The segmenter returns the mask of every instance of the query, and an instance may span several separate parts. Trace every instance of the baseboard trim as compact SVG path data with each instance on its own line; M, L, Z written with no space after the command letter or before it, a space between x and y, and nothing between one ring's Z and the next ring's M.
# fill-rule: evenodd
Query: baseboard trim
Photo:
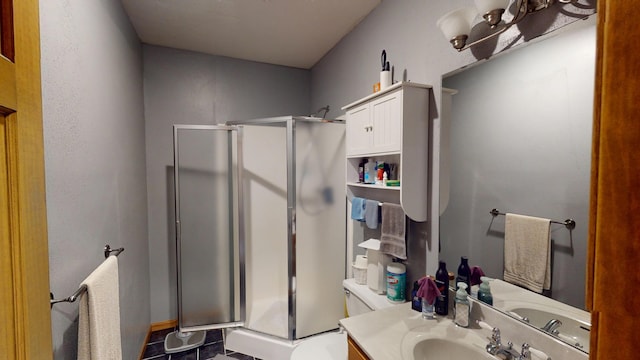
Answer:
M152 332L162 330L169 329L177 326L177 320L168 320L164 321L150 324L150 326L146 336L138 359L142 360L143 358L147 343L149 342L150 338Z
M141 360L142 360L146 349L146 346L150 339L151 333L151 328L148 329L147 334L143 343L142 346L138 359Z
M177 327L178 323L177 319L172 319L174 320L168 320L151 324L150 329L151 332L156 331L168 329L173 327Z

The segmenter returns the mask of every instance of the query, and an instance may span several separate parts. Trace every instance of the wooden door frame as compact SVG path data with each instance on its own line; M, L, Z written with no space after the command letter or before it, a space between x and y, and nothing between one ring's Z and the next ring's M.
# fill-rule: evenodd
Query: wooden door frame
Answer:
M640 10L638 2L615 0L598 0L597 50L594 113L591 190L586 302L592 313L592 324L590 348L590 359L606 359L611 358L632 359L637 357L636 346L640 339L636 318L640 317L640 299L637 295L637 285L640 280L638 265L640 258L640 243L638 238L640 231L640 102L640 45L633 39L640 34L637 23Z
M12 301L0 301L2 313L13 314L13 319L4 324L2 329L13 334L13 344L1 343L11 349L0 349L3 354L5 350L16 359L52 359L51 320L49 302L49 282L48 247L46 219L41 83L40 79L39 0L12 0L12 10L14 61L5 57L0 58L0 109L5 122L6 163L8 206L3 207L4 217L9 219L9 238L2 241L9 246L2 249L0 256L11 264L11 275L2 278L9 280L3 285L13 290L9 293L3 293L2 297L11 297ZM2 0L3 5L11 2Z

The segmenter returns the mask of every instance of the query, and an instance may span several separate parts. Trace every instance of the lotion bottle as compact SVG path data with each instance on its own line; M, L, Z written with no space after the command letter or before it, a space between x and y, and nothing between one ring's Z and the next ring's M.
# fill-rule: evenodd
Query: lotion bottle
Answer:
M469 326L470 308L470 304L467 297L468 295L466 291L467 284L463 282L457 283L458 289L456 293L455 304L455 314L454 321L456 325L467 328Z
M470 282L471 274L470 268L468 264L468 258L464 256L462 257L461 258L461 262L458 268L457 278L456 279L456 283L460 283L461 282L465 283L467 291L467 294L470 294L471 286Z

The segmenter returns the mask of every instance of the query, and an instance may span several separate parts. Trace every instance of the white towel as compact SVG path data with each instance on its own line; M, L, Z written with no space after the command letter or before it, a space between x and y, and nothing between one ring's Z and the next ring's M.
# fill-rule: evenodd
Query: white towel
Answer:
M381 235L380 244L380 251L387 254L394 256L400 259L407 259L406 254L406 241L405 237L406 231L406 224L405 213L400 205L389 203L383 203L381 211L382 215Z
M504 280L514 284L520 285L538 293L550 289L551 283L550 256L550 220L527 216L506 213L505 226L504 263Z
M110 256L81 283L87 286L87 291L80 296L78 335L78 360L122 360L121 342L118 275L118 264L116 256Z

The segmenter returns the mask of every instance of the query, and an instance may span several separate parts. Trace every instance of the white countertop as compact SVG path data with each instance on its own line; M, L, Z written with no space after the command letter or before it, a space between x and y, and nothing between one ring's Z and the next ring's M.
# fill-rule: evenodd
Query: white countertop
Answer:
M423 319L421 313L411 309L411 303L404 303L379 310L340 320L340 324L344 327L349 335L360 347L371 360L413 360L412 350L415 344L426 338L439 338L457 342L484 353L485 347L489 341L490 331L481 328L471 320L469 328L457 327L452 320L453 310L449 308L449 316L445 318L440 317L435 320L429 320ZM530 344L533 348L545 351L552 359L575 360L588 360L587 354L554 338L486 305L472 300L472 319L479 319L501 329L503 342L512 341L518 349L524 342Z
M412 348L412 344L425 336L443 338L451 338L464 341L482 351L487 342L486 336L490 335L487 331L479 328L463 328L455 326L451 317L428 320L423 319L421 313L411 309L411 303L406 303L388 308L340 320L340 324L345 328L349 335L361 348L371 360L394 360L412 358L407 356L408 349Z

